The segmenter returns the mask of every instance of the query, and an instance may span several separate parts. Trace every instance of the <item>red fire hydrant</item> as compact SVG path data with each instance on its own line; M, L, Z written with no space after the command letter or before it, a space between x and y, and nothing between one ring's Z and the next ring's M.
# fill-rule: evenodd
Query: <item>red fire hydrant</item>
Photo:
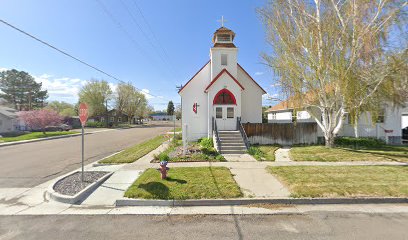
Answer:
M161 172L161 179L166 179L167 177L167 172L169 169L167 166L168 162L166 161L161 161L160 163L160 167L159 171Z

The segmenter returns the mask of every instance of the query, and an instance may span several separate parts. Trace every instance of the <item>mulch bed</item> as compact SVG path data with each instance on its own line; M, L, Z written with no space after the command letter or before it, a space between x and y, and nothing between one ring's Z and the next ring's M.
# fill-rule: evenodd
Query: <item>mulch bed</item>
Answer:
M81 181L81 172L76 172L58 181L53 187L54 191L64 195L72 196L78 193L84 189L91 184L95 182L108 173L109 172L103 171L85 171L84 174L84 182Z

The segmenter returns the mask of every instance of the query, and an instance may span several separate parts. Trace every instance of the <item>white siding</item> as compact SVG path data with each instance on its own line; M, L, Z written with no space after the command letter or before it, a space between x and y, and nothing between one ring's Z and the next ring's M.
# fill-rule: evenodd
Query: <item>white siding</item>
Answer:
M208 114L207 94L203 91L210 82L211 63L208 63L185 87L180 93L182 100L182 123L188 125L188 131L187 135L188 141L194 141L198 139L198 138L207 137L207 125ZM193 104L196 103L199 105L198 110L196 115L193 111Z
M225 67L231 74L231 75L237 78L237 57L238 49L236 48L221 48L215 47L217 48L211 48L210 53L211 63L212 67L211 72L211 80L214 79ZM225 66L221 65L221 54L227 54L227 66Z
M11 132L16 130L16 120L6 117L1 114L0 115L0 133Z
M401 137L402 134L401 129L403 124L401 115L406 111L408 115L408 109L404 109L390 106L385 109L384 119L384 123L373 123L371 117L370 113L363 113L360 117L358 123L358 131L359 137L372 137L381 139L385 140L386 136L397 139ZM276 112L276 117L272 117L272 113L268 113L268 122L273 123L284 123L291 122L292 116L291 110ZM354 126L348 122L347 116L345 121L338 135L339 136L344 136L355 137ZM307 118L307 116L311 116L305 111L298 111L298 122L311 122L315 121L311 118ZM323 133L318 126L318 136L322 138ZM385 133L385 130L392 130L392 133ZM303 117L299 118L299 113ZM408 125L408 119L407 122Z
M237 79L245 89L242 93L242 99L241 112L242 122L244 123L248 122L253 123L262 123L262 99L263 91L253 81L242 69L238 67L238 77Z
M228 74L224 73L210 88L208 92L208 103L209 101L208 110L209 114L208 115L208 133L212 135L212 118L214 114L213 111L213 100L216 94L221 90L225 88L229 90L234 96L236 99L237 105L234 118L235 117L240 117L241 115L241 107L240 107L242 102L241 99L241 87L236 83L234 81Z

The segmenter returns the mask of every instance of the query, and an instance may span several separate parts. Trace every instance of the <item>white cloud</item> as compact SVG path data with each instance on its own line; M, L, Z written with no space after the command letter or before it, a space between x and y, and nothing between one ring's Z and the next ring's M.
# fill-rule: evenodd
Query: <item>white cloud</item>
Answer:
M275 83L269 86L273 87L280 87L281 85L281 83Z
M255 74L253 75L260 76L258 75L263 75L265 73L263 72L255 72Z
M150 96L150 90L146 89L142 89L141 92L143 94L144 94L147 100L154 98L151 94Z
M0 68L0 72L5 71L7 71L9 69L1 67Z
M76 78L70 78L66 77L60 78L55 78L51 75L47 74L44 74L39 76L33 76L36 82L42 83L42 88L48 91L49 96L48 101L58 100L59 101L64 101L72 103L76 103L78 100L78 94L81 87L87 83L87 81Z
M273 94L266 94L262 96L263 100L276 101L277 101L277 98L279 98L279 94L275 93Z

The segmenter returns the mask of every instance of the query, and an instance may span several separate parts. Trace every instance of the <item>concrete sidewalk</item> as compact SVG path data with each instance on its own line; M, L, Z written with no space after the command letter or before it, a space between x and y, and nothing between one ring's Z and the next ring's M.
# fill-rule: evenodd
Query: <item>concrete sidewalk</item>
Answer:
M289 197L290 193L288 189L271 174L267 172L266 168L235 168L231 167L230 169L237 183L240 187L245 197L269 198L270 197Z
M289 153L291 149L290 147L282 147L275 151L275 162L288 162L292 161L290 157Z

